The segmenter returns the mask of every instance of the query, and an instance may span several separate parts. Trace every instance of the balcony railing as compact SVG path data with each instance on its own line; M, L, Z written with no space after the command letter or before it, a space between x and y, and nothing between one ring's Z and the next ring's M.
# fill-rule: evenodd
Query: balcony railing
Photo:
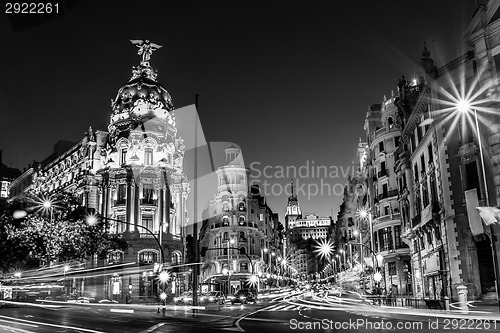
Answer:
M143 205L155 205L157 204L157 200L155 199L146 199L144 198L140 200L140 204Z
M398 190L396 189L397 190L392 190L379 194L378 199L381 200L390 197L397 196L398 194Z
M386 169L382 169L384 170L379 171L377 175L378 175L378 178L386 176L388 176L388 170Z
M126 203L126 198L122 198L120 199L114 200L114 206L119 205L125 205Z

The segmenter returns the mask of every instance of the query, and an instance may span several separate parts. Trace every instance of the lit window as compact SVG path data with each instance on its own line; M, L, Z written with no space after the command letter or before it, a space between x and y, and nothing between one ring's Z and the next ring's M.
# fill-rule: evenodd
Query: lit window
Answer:
M144 161L145 159L145 165L152 165L153 163L153 149L151 148L145 148L145 156Z
M119 160L120 165L126 164L127 158L126 160L127 150L128 149L124 148L120 150L120 162Z

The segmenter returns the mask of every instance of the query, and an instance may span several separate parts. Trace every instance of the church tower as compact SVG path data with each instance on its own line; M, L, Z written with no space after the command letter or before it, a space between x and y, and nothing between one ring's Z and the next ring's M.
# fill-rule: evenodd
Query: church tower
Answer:
M298 218L302 218L302 215L297 196L294 191L294 182L292 179L291 184L291 194L288 198L288 200L285 215L285 230L287 233L291 227L292 229L295 223L295 222Z

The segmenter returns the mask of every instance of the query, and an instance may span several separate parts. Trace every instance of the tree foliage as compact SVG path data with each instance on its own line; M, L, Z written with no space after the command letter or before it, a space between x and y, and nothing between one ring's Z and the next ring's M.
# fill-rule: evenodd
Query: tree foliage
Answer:
M76 197L70 193L60 192L52 195L48 198L30 193L24 197L10 202L3 202L0 206L0 250L2 254L0 258L0 265L4 271L14 265L33 266L42 261L48 263L56 261L76 260L86 258L96 254L101 257L110 249L125 247L120 235L110 233L110 224L105 221L92 225L87 223L87 209L80 205ZM14 218L13 213L20 210L26 211L28 215L19 219ZM51 203L49 207L43 205L48 199Z

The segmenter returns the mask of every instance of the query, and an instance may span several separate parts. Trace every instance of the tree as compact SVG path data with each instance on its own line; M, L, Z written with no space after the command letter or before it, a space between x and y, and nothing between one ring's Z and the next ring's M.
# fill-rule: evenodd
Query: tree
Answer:
M4 248L9 259L1 262L3 269L16 263L24 266L29 262L41 262L65 261L73 259L81 260L96 254L102 258L109 249L126 248L126 244L121 237L109 232L110 224L106 221L93 225L89 225L86 220L88 212L87 208L82 206L73 194L64 192L58 192L50 196L50 205L43 206L48 198L30 192L23 198L12 202L1 208L2 227L6 230L0 230L0 237L6 240L8 244L16 244L17 248ZM13 211L23 207L29 214L23 218L17 220L12 217Z

